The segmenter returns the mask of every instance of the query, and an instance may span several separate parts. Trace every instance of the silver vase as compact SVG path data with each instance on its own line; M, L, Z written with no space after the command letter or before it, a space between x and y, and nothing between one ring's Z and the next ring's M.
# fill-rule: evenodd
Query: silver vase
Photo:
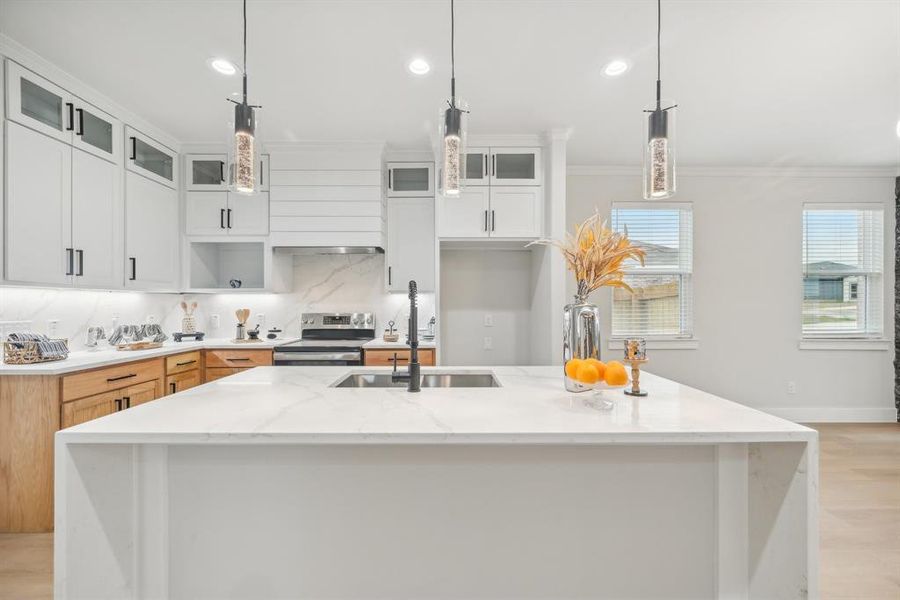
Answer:
M563 359L564 366L572 358L582 359L591 358L600 359L601 340L600 335L600 311L598 306L581 301L576 296L576 302L564 306ZM568 377L564 370L565 387L567 391L576 392L586 391L590 388Z

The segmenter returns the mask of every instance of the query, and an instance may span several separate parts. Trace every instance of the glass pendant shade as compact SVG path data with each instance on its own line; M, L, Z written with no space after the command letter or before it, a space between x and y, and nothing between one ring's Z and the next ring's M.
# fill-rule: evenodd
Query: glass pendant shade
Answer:
M257 170L259 163L255 140L256 126L255 109L245 103L235 104L234 111L234 135L230 150L231 184L233 191L244 194L253 194L256 190L258 175Z
M453 100L448 100L445 108L441 110L440 119L441 161L440 192L446 196L458 196L464 186L466 167L466 138L468 111L468 104L460 98Z
M653 103L644 112L644 122L643 197L648 200L669 198L676 193L675 130L676 109L675 103L667 100Z

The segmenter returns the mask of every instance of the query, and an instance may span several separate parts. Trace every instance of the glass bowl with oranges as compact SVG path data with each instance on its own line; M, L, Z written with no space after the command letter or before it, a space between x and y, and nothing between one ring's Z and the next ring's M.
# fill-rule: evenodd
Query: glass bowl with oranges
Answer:
M596 358L570 358L565 365L565 376L585 390L601 391L605 389L621 389L628 385L630 380L628 371L623 363L613 360L605 363Z

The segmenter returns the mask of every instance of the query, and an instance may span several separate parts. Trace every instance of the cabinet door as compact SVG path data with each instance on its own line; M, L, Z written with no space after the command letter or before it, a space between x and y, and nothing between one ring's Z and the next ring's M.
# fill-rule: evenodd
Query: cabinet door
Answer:
M503 148L491 147L491 172L490 181L491 185L502 185L506 186L523 185L533 186L542 184L542 154L540 148Z
M489 199L490 187L465 187L458 197L452 197L438 196L439 216L438 224L440 237L445 238L479 238L488 236Z
M163 145L131 128L126 126L127 152L126 167L133 172L138 173L156 182L172 188L177 187L177 174L176 153Z
M72 150L71 146L8 120L7 126L6 169L7 188L5 230L6 258L6 277L9 281L56 285L71 285L74 263L74 252L71 241L71 184Z
M495 238L538 238L542 232L542 187L490 187L490 237Z
M118 164L122 164L122 140L121 123L109 115L93 106L76 98L75 105L75 119L73 145L77 148Z
M131 386L120 391L124 408L130 408L159 398L161 395L159 388L160 384L160 380L152 380Z
M434 223L434 200L430 198L398 198L387 200L387 244L385 261L387 270L386 277L386 289L390 291L407 292L409 280L416 280L419 291L433 291L435 287L435 246Z
M166 394L172 394L186 390L201 384L201 373L198 368L193 370L166 377Z
M68 402L62 403L61 427L66 428L114 413L118 410L121 404L120 391L103 393Z
M133 289L160 289L173 290L179 288L178 265L178 202L177 191L129 171L126 175L126 265L126 287Z
M490 152L488 148L471 147L467 148L466 155L465 186L485 186L489 185L489 172Z
M412 163L404 163L388 163L387 192L387 197L415 197L430 196L434 194L434 179L433 172L434 166L432 162Z
M223 154L197 154L186 156L186 174L187 180L186 189L190 191L227 191L227 156Z
M77 149L72 149L72 245L74 249L74 282L77 287L96 288L121 288L122 220L123 216L121 194L120 166Z
M186 223L185 227L187 235L227 235L227 224L228 192L210 192L186 192Z
M228 193L228 203L226 217L226 224L229 235L269 235L269 192L260 192L252 194L247 194Z
M74 126L74 109L73 98L64 90L11 61L6 61L6 79L8 95L7 114L8 118L63 142L71 143Z

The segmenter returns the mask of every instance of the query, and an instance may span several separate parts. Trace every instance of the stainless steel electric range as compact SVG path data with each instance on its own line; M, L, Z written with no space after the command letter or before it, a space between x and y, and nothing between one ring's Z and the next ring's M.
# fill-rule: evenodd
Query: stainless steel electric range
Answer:
M301 318L301 340L274 347L273 361L276 366L350 365L362 365L362 345L374 338L375 326L375 317L373 313L302 313Z

